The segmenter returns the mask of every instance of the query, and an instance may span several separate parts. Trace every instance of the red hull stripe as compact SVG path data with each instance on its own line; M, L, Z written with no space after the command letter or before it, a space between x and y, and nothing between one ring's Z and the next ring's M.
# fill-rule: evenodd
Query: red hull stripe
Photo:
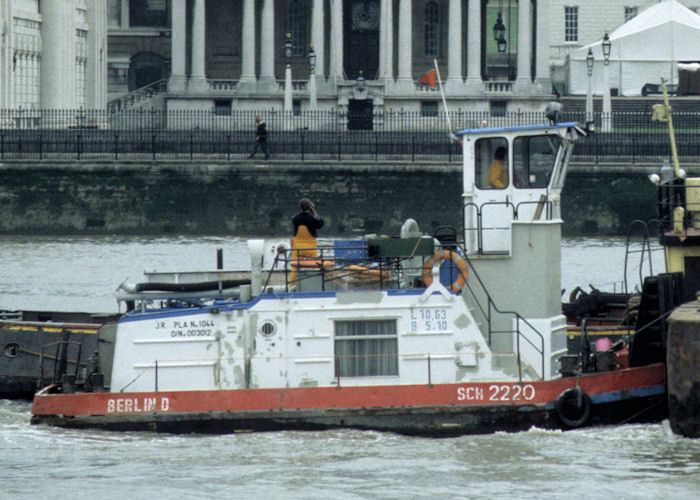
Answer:
M555 400L562 391L577 385L590 396L614 392L665 386L665 365L657 364L649 366L547 381L527 382L484 382L426 385L299 388L117 393L41 394L35 396L32 411L33 415L87 416L153 413L229 412L311 409L411 407L477 405L544 405Z

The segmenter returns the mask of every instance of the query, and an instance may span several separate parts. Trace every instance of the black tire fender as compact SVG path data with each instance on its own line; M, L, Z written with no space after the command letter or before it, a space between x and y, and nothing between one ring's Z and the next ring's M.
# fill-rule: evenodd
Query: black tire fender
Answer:
M591 403L590 398L581 388L569 388L560 393L555 402L555 407L558 418L564 425L570 428L577 428L582 426L589 420L591 413Z

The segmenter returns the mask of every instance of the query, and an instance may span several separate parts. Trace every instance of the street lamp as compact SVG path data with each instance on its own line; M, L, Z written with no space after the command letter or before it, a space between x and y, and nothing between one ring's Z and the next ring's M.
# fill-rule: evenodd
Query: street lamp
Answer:
M586 57L586 61L588 80L586 100L586 123L588 124L593 122L593 112L592 89L592 81L591 83L594 62L594 58L593 53L590 47Z
M315 72L316 55L312 45L311 44L308 56L309 64L309 91L310 109L316 109L317 105L317 94Z
M284 44L284 55L287 62L285 72L284 104L284 112L292 112L292 73L290 61L293 55L293 50L294 46L290 33L286 33L286 40Z
M607 32L606 31L601 45L604 59L604 78L603 101L603 112L601 128L603 132L610 132L612 128L611 106L610 85L610 74L609 61L611 50L611 41Z
M498 51L500 53L505 53L507 43L505 37L505 33L506 29L502 19L502 15L499 11L496 22L493 27L493 33L494 39L497 43Z

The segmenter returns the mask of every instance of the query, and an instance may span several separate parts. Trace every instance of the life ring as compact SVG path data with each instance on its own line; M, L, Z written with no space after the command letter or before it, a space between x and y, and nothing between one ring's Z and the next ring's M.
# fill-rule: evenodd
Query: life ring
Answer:
M555 407L558 417L563 424L570 428L578 428L585 424L589 419L591 412L591 403L590 398L584 391L579 388L569 388L560 393L555 402Z
M432 272L433 267L444 260L452 261L459 271L456 278L449 287L452 291L459 293L466 283L468 273L467 269L466 262L457 252L449 250L440 250L430 257L425 263L423 267L422 279L426 287L430 286L433 283Z

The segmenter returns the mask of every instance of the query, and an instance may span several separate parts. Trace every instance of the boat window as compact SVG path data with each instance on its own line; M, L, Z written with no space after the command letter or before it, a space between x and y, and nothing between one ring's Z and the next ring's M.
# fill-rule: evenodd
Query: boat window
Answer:
M398 348L396 320L361 320L359 321L335 321L335 328L335 377L358 377L398 375Z
M543 188L547 187L555 163L557 152L561 143L561 137L550 135L528 136L517 137L513 143L513 183L516 188Z
M508 186L509 181L507 139L500 137L496 138L486 138L477 140L475 144L475 178L476 186L480 189L502 189Z

